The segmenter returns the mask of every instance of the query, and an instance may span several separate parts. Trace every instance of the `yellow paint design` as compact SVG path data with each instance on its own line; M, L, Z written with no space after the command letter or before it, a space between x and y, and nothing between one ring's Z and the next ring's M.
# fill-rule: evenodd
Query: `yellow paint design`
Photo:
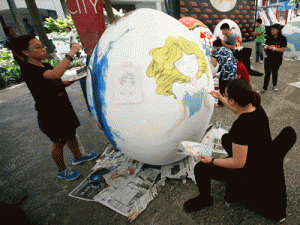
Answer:
M197 57L199 68L197 74L197 79L201 78L204 72L207 76L209 80L208 69L207 61L204 54L200 48L195 42L186 40L185 38L179 37L177 39L171 36L166 39L165 45L161 48L155 48L151 50L149 54L153 56L153 60L148 67L147 72L147 76L151 78L153 77L157 79L156 84L157 84L156 93L160 95L166 95L164 96L174 95L174 98L176 98L172 90L172 86L174 82L183 83L191 83L190 77L184 75L175 67L174 63L183 57L183 52L188 55L195 54Z

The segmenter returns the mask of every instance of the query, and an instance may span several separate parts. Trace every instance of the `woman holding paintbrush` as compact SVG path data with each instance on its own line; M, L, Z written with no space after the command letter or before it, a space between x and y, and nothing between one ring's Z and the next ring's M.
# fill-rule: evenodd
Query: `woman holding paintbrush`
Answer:
M84 156L81 154L76 136L76 129L80 124L78 119L70 102L65 88L78 80L66 81L62 81L61 78L67 69L75 54L81 49L81 45L78 43L73 44L70 51L60 63L54 68L49 64L42 62L47 56L46 48L41 41L32 36L26 35L18 38L16 42L18 44L17 51L24 59L23 73L24 79L35 101L35 107L38 113L37 117L40 130L49 137L52 142L52 157L58 168L57 177L69 180L74 180L80 176L79 172L73 171L71 172L67 170L63 157L63 149L66 143L74 156L72 164L76 165L85 161L94 159L99 155L96 153L92 153Z

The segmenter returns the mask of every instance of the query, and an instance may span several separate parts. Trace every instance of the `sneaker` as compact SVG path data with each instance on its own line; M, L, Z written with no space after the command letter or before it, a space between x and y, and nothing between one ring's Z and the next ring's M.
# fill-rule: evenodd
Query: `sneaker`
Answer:
M274 86L273 89L274 91L278 91L278 87L276 86Z
M57 175L58 177L66 180L69 181L77 179L80 175L80 173L76 171L68 171L68 169L64 169L63 171L59 172L57 172Z
M258 91L257 90L258 93L263 94L268 91L266 90L262 89L264 90Z
M94 159L98 157L98 153L91 153L87 155L83 155L77 159L73 159L72 164L73 165L77 165L86 161L89 161Z
M286 218L282 218L284 219L279 220L280 223L285 221Z
M213 201L212 197L211 197L207 199L202 199L204 198L199 196L195 198L193 198L189 200L184 203L184 210L187 212L194 212L199 211L207 207L209 207L213 205Z
M262 60L260 60L259 63L262 64L265 62Z

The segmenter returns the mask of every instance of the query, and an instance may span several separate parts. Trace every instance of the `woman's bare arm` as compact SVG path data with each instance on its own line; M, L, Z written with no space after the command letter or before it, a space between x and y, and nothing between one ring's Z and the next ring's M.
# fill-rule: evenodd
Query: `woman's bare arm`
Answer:
M67 69L71 61L69 59L65 58L54 68L55 69L45 71L45 72L43 75L44 78L49 79L57 79L61 78ZM74 43L76 44L73 44L71 49L69 53L68 54L69 56L74 57L75 54L81 49L81 45L78 43Z
M232 144L233 156L229 158L219 158L214 160L214 165L225 168L238 169L239 169L243 168L247 160L248 146L241 145L233 143ZM212 157L208 156L198 156L199 160L204 163L210 164L212 159Z

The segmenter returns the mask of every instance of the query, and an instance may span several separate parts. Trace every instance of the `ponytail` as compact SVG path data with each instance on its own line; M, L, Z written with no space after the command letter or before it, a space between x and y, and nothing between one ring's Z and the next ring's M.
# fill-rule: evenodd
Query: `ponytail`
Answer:
M257 92L253 91L251 85L247 82L242 79L236 79L230 81L227 86L227 91L228 97L238 103L241 107L245 107L246 106L250 103L255 107L259 107L261 102L261 98L259 94Z
M250 104L251 102L253 106L258 107L260 106L261 102L261 96L255 91L251 90L250 92L249 90L250 98Z

